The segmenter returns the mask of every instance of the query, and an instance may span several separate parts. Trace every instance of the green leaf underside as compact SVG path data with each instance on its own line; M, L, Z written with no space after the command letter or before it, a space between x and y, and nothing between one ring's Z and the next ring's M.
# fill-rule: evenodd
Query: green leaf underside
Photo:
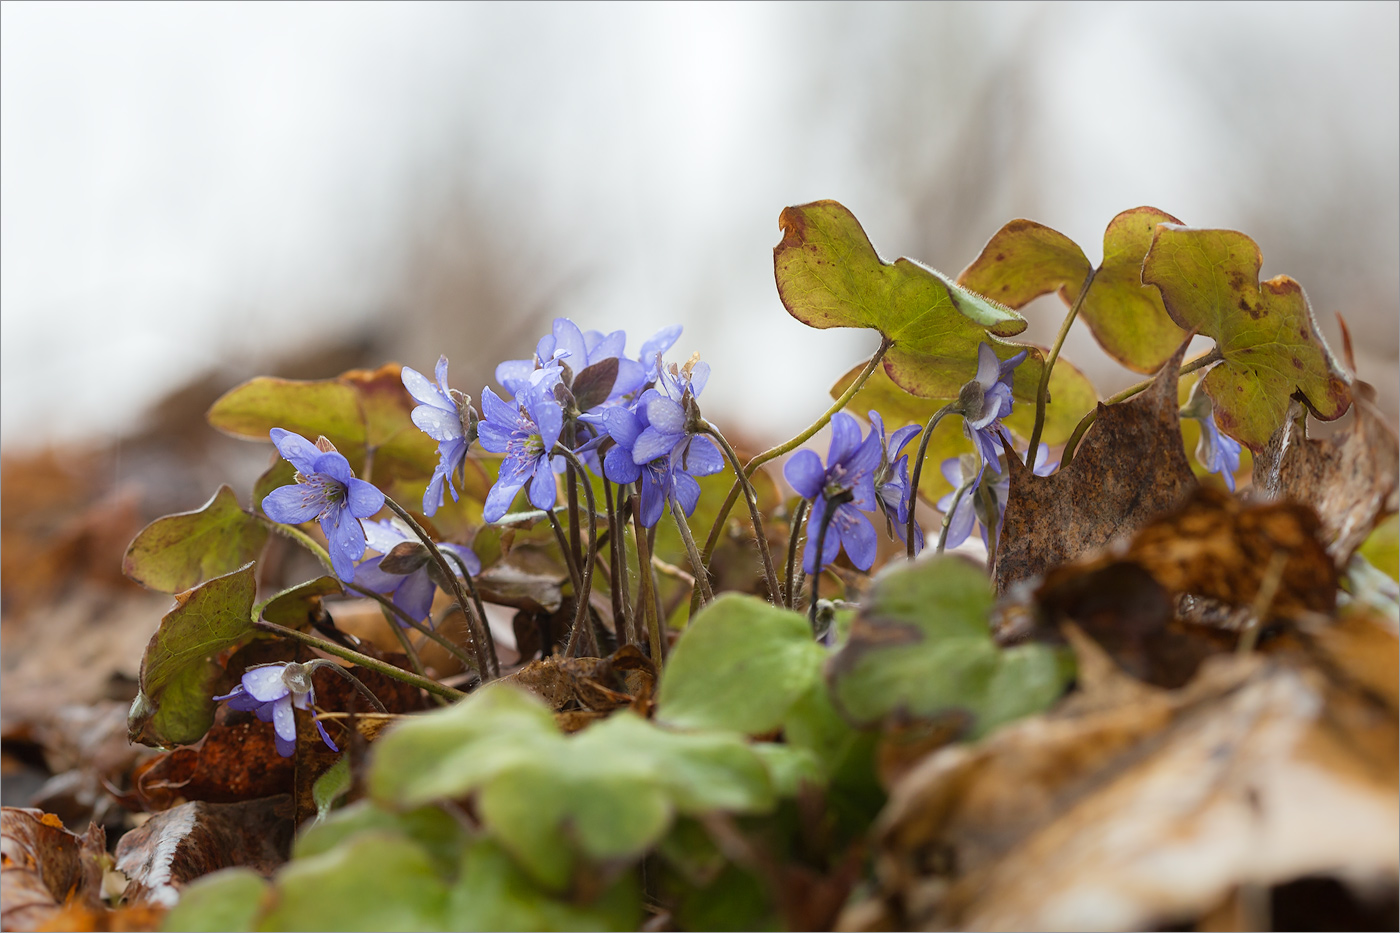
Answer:
M559 734L549 710L529 695L509 687L487 687L454 707L405 722L377 741L368 781L374 799L401 807L474 793L481 822L535 880L556 891L566 888L578 855L603 861L636 858L663 835L676 814L696 815L715 810L738 813L765 812L775 800L765 764L737 734L672 734L624 711L572 737Z
M214 403L206 416L210 424L223 432L246 439L267 440L271 429L278 426L313 441L323 434L346 457L354 471L363 478L366 465L372 463L372 480L387 487L395 479L420 480L431 473L436 462L436 443L411 422L411 413L415 403L402 386L398 364L387 364L376 371L352 370L333 379L304 381L261 376L232 389Z
M1335 420L1350 407L1349 379L1333 357L1317 326L1302 287L1286 275L1259 282L1262 256L1255 241L1237 231L1196 229L1166 224L1158 227L1143 267L1143 281L1160 289L1168 313L1180 327L1214 338L1223 358L1203 379L1203 388L1211 398L1219 428L1258 453L1286 418L1290 397L1299 392L1314 415L1323 420Z
M1172 321L1156 288L1144 285L1141 276L1143 262L1158 223L1180 224L1176 217L1149 206L1124 211L1110 221L1103 238L1103 259L1079 314L1105 351L1124 366L1141 373L1155 373L1185 339L1185 332ZM1078 246L1059 232L1029 220L1015 220L996 233L976 260L959 277L959 283L1017 309L1043 294L1058 292L1067 306L1076 300L1091 265Z
M990 343L1003 360L1026 348L999 339L1023 332L1027 324L1020 315L958 285L944 275L903 257L890 264L879 257L856 218L846 208L833 200L786 208L779 217L784 239L774 248L774 266L779 295L789 313L802 322L817 328L845 327L874 328L894 343L883 362L889 377L910 392L926 397L952 397L976 373L978 344ZM1023 397L1032 397L1044 362L1038 350L1030 347L1030 357L1017 371L1015 391Z
M312 795L317 811L316 822L324 821L329 815L336 801L350 791L352 779L348 754L343 754L328 770L315 780L312 787Z
M129 716L128 727L131 740L158 746L189 744L201 738L212 724L215 707L213 688L223 671L213 660L221 651L244 643L257 635L250 618L255 592L254 565L250 563L236 571L211 580L177 596L177 604L164 617L145 650L140 671L140 689Z
M252 930L271 886L266 879L250 868L234 867L207 874L193 881L181 891L180 899L164 919L161 929L168 931L189 931L193 933Z
M332 576L325 575L288 588L270 598L261 609L261 619L290 628L303 629L308 626L323 597L342 594L344 590L340 580Z
M818 680L827 652L813 640L809 622L799 613L777 608L756 597L730 593L721 596L694 617L668 660L658 691L657 721L674 727L723 729L751 735L770 732L781 726L791 706Z
M262 523L241 509L231 488L223 484L210 500L197 510L165 516L145 527L130 544L123 561L123 573L145 586L168 593L185 591L207 579L225 574L257 558L266 542L268 531Z
M1004 722L1044 709L1056 700L1072 678L1072 663L1066 650L1033 643L1002 650L992 640L987 621L993 602L992 590L981 568L952 555L918 563L900 565L878 576L853 627L851 638L827 670L836 705L857 725L869 725L890 715L930 719L948 715L967 717L967 736L977 738Z

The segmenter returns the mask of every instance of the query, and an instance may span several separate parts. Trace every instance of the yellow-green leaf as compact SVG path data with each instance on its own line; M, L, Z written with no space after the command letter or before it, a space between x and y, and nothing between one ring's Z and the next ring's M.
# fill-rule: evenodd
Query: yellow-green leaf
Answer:
M268 531L265 525L239 507L236 497L228 485L222 485L207 503L197 510L165 516L145 527L131 543L124 557L122 570L127 576L150 588L169 593L184 591L207 579L225 574L257 558L266 542Z

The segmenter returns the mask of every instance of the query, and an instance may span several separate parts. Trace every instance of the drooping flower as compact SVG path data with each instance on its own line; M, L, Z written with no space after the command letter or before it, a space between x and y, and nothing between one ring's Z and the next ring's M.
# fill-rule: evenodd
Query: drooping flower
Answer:
M959 500L950 521L945 547L954 548L963 543L970 535L974 522L980 525L984 542L990 551L993 540L991 530L999 532L1009 493L1010 475L998 469L999 477L990 482L986 471L975 457L947 458L941 465L942 474L954 487L954 491L943 496L935 507L946 515L959 488L972 477L972 484ZM1049 452L1048 444L1040 443L1032 469L1035 476L1049 476L1059 463L1047 463Z
M297 468L296 484L276 488L263 501L263 510L269 518L287 525L318 519L328 541L328 551L335 574L343 581L351 581L355 571L354 562L364 555L366 540L360 521L374 515L384 504L384 494L369 483L354 477L347 460L323 438L315 445L299 435L275 427L269 433L280 454Z
M873 428L880 435L881 457L874 479L877 502L886 519L888 531L892 538L896 536L895 529L899 529L898 536L903 540L908 528L912 498L908 468L909 456L900 454L904 447L923 430L917 425L908 425L895 431L886 445L883 420L877 411L872 410L867 413ZM916 554L924 548L924 534L916 522L914 526Z
M1012 375L1016 367L1026 358L1028 351L1024 350L1004 362L999 361L992 347L984 342L978 348L978 367L976 376L962 387L957 403L964 418L963 431L972 442L982 462L1000 473L999 452L1001 448L1000 421L1012 411Z
M490 490L484 505L483 518L490 523L504 515L517 493L529 482L529 501L538 509L551 509L555 504L557 492L550 454L560 435L563 419L561 407L549 390L541 386L530 386L510 404L502 400L488 387L483 389L482 400L485 417L478 426L480 444L488 451L505 454L497 481Z
M1213 412L1213 405L1209 397L1202 389L1203 380L1196 384L1187 403L1181 410L1181 416L1195 419L1202 425L1196 452L1197 461L1210 473L1219 473L1230 492L1236 491L1235 474L1240 469L1242 445L1220 431Z
M213 697L217 701L227 700L232 709L254 712L261 721L273 723L275 746L281 757L291 757L295 751L296 735L294 709L309 710L315 701L314 688L310 674L303 665L295 663L275 663L249 667L242 676L241 681L229 694ZM315 724L321 738L332 751L339 751L320 722L316 720Z
M434 578L439 571L424 545L397 522L389 520L366 522L364 527L369 548L378 552L381 556L360 562L353 579L356 584L381 594L392 594L392 601L411 618L421 621L428 619L438 582ZM470 547L439 541L438 549L457 555L473 576L481 571L480 561Z
M879 465L882 451L880 433L874 426L863 442L856 419L840 411L831 419L832 437L825 468L817 454L810 450L800 450L785 464L784 475L799 495L811 501L803 568L810 575L831 563L844 548L853 565L862 570L870 569L876 554L876 539L873 526L863 512L875 510L877 499L874 483L874 472ZM817 540L829 500L840 502L834 509L818 560Z
M445 488L451 491L454 502L458 500L458 492L452 482L454 476L463 481L465 458L471 444L476 440L479 417L469 397L447 386L447 357L441 356L435 368L436 385L411 367L404 366L401 379L410 394L419 404L411 414L414 424L438 442L439 462L424 493L423 512L431 517L445 502Z

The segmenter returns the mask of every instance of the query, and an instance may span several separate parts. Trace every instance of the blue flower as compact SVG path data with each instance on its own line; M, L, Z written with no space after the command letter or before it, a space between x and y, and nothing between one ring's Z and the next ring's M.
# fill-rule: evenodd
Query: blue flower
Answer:
M551 509L555 504L557 492L550 453L559 439L563 421L562 409L549 388L535 384L516 396L516 405L507 404L488 387L483 389L482 400L485 418L478 426L480 444L488 451L505 454L497 481L489 492L484 506L483 519L493 523L505 514L519 490L529 483L529 501L538 509Z
M384 494L370 484L354 477L347 460L323 439L314 445L301 436L280 428L273 428L269 435L282 456L297 468L296 484L274 489L263 501L263 512L273 520L287 525L318 519L328 541L328 551L335 574L343 581L351 581L355 571L354 562L363 556L367 542L359 520L373 516L384 505Z
M353 582L374 592L392 595L392 602L412 618L422 622L428 618L437 585L432 576L437 573L436 564L420 541L394 521L367 522L364 527L369 548L378 552L382 556L364 561L357 566ZM481 563L471 548L450 543L438 542L441 551L453 553L462 560L470 574L480 573Z
M1196 384L1187 403L1180 411L1181 416L1197 419L1201 426L1201 432L1196 451L1197 461L1210 473L1219 473L1230 491L1235 492L1235 473L1240 469L1241 455L1241 445L1220 431L1214 416L1212 403L1209 397L1202 389L1203 380Z
M300 663L274 663L247 668L240 681L229 694L213 697L217 701L227 700L231 708L247 712L254 712L261 721L273 723L276 750L283 757L291 757L295 751L296 737L294 709L308 710L315 701L311 676ZM320 722L316 720L316 727L326 745L333 751L339 751Z
M908 528L912 499L908 467L909 455L899 456L903 448L919 434L922 429L917 425L909 425L899 429L891 435L886 446L883 420L877 411L872 410L867 413L873 430L879 434L881 447L881 459L875 474L874 482L878 506L885 516L890 534L894 537L894 529L899 529L899 538L903 541ZM924 534L916 522L914 526L916 554L924 548ZM893 457L899 458L892 462Z
M496 380L514 397L533 387L544 386L550 389L561 383L572 390L576 377L586 369L613 358L618 360L617 376L604 400L585 406L585 411L603 404L613 404L635 393L655 377L656 357L674 344L682 329L678 326L666 328L651 337L642 345L640 362L624 355L626 335L621 329L605 335L598 331L582 331L569 318L556 318L550 332L538 341L534 358L529 360L512 360L501 363L496 370Z
M724 458L708 438L689 435L683 431L668 433L656 431L649 418L655 399L667 400L650 389L641 399L635 411L622 407L610 408L605 415L605 427L616 445L607 452L603 470L609 480L621 484L640 481L639 514L644 526L652 528L660 518L667 500L678 503L686 515L693 514L701 492L696 477L715 473L724 469ZM653 438L651 446L643 449L651 456L639 460L637 451L644 436ZM669 443L654 443L657 437L668 439ZM670 411L664 406L656 406L658 412Z
M974 459L957 457L944 460L941 465L942 474L954 487L954 491L943 496L936 505L937 509L946 514L958 489L977 471L972 484L959 501L950 522L945 547L954 548L963 543L970 535L975 520L981 526L984 543L990 549L992 541L988 526L999 531L1009 493L1009 474L1001 472L997 463L999 478L990 483L982 465ZM1040 443L1033 466L1034 476L1049 476L1059 463L1047 463L1049 452L1048 444Z
M1012 411L1012 375L1016 367L1026 358L1028 351L1024 350L1004 362L999 361L992 347L983 342L978 349L978 366L976 377L961 388L958 403L964 418L964 432L972 442L983 464L990 466L996 472L1000 472L999 455L1001 444L999 433L1001 420Z
M476 440L479 417L466 395L448 387L446 379L448 363L446 356L441 356L436 366L436 385L414 369L404 366L401 379L410 394L419 404L411 414L413 423L438 442L439 462L425 491L423 499L423 512L431 517L445 502L444 486L451 492L454 502L458 500L458 491L452 483L453 475L462 481L466 455L470 444Z
M880 462L882 451L880 431L873 427L868 437L862 442L860 428L852 416L841 411L831 418L832 438L825 469L817 453L810 450L800 450L785 464L784 475L799 495L811 501L803 568L810 575L834 561L843 547L854 566L862 570L871 568L876 552L876 539L873 526L861 510L872 511L878 506L873 475ZM816 542L828 499L845 499L834 509L819 561Z

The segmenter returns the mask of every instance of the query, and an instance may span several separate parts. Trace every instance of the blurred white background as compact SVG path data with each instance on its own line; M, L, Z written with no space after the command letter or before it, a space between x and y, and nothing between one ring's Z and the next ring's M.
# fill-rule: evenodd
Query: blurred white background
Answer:
M556 313L598 329L627 328L631 349L665 323L685 324L679 354L699 350L716 370L704 399L709 416L763 442L797 430L828 404L827 386L877 344L873 333L809 330L786 315L773 286L771 256L782 206L833 197L853 209L884 256L909 255L955 275L1005 220L1029 216L1071 235L1097 260L1104 226L1119 210L1150 203L1194 225L1242 228L1262 245L1266 276L1287 272L1302 281L1336 349L1335 310L1350 320L1362 369L1394 418L1400 297L1400 8L1397 4L549 5L72 4L7 2L0 10L0 175L3 446L8 450L56 441L105 441L136 426L150 402L208 371L248 376L267 361L350 343L428 371L441 351L453 358L453 381L475 396L498 359L526 356ZM1081 327L1065 350L1109 391L1135 379L1104 362ZM1030 307L1031 337L1049 341L1063 312L1053 300Z

